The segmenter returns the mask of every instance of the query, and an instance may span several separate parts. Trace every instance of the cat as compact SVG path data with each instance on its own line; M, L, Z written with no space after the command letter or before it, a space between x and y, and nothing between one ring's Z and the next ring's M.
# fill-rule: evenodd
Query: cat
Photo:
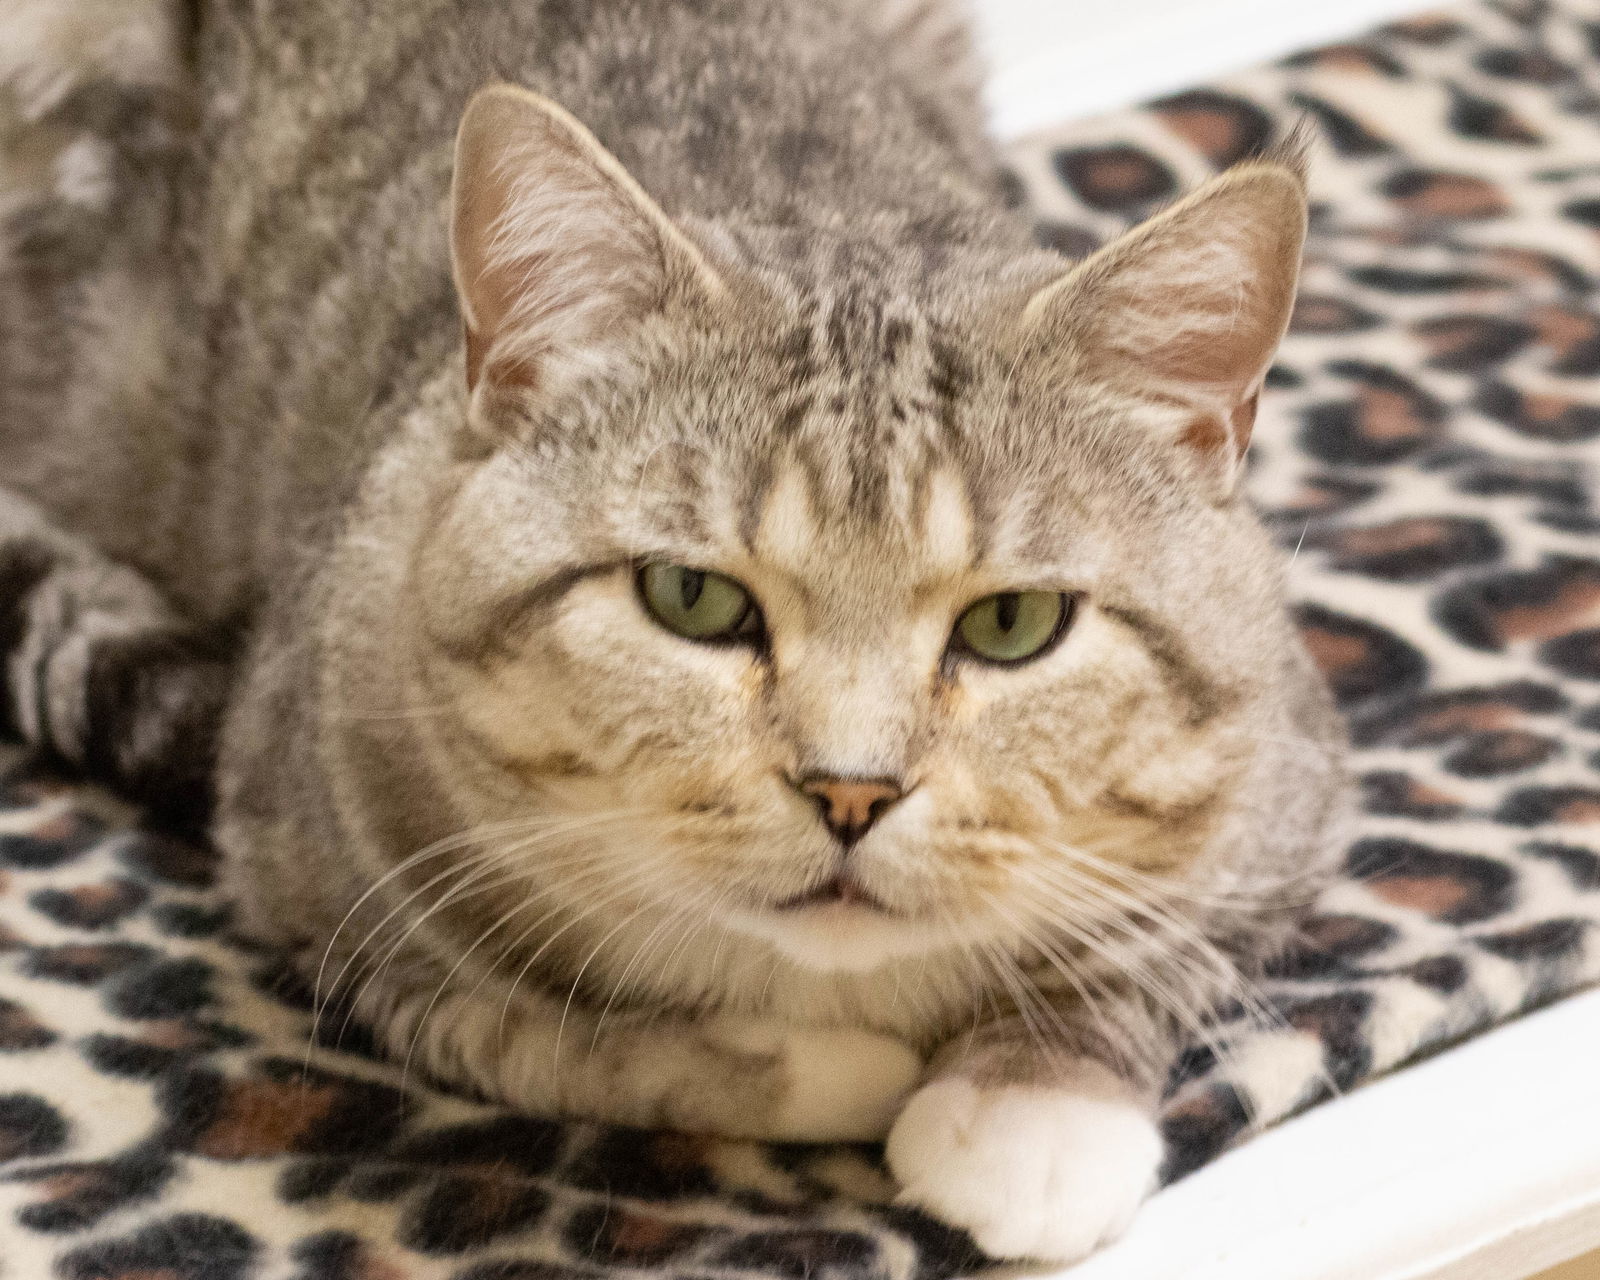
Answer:
M1241 163L1081 263L1036 247L1003 196L961 14L940 0L131 0L21 0L0 17L0 594L1 720L35 744L195 823L205 801L241 928L292 956L328 1010L359 1017L409 1070L533 1110L755 1138L883 1140L904 1199L967 1231L991 1256L1073 1260L1118 1233L1159 1178L1155 1103L1205 1007L1243 991L1337 851L1346 795L1340 725L1285 610L1282 565L1239 485L1259 391L1292 306L1306 213L1302 166L1292 146Z

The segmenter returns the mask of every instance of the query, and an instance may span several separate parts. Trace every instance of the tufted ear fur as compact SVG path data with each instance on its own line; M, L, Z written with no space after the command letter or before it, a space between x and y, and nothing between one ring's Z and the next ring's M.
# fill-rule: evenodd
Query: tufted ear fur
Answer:
M1171 409L1173 442L1224 497L1231 492L1251 433L1261 383L1290 317L1307 217L1304 181L1297 160L1250 162L1228 171L1094 255L1034 295L1025 310L1025 324L1055 352L1066 355L1076 378L1089 378Z
M704 257L587 129L555 103L528 91L503 83L480 90L468 104L458 132L452 199L451 232L454 276L464 322L468 386L472 389L539 391L573 372L603 364L619 338L681 287L717 294L722 285Z

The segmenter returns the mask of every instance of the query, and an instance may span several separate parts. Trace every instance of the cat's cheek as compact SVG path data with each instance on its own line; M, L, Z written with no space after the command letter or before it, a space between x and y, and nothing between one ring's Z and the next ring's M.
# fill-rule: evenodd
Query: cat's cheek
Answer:
M1120 1235L1155 1185L1164 1147L1150 1110L1100 1064L1084 1060L1075 1081L1050 1086L980 1085L956 1076L935 1081L913 1096L891 1132L886 1152L890 1169L903 1187L900 1199L968 1232L991 1258L1073 1262Z

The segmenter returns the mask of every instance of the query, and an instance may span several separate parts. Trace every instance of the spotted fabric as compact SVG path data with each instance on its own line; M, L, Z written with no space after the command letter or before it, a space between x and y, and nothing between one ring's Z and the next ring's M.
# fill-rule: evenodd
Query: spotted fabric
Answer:
M1303 294L1263 406L1251 477L1254 497L1291 554L1300 622L1352 725L1365 812L1339 882L1316 903L1301 942L1264 984L1268 1015L1219 1010L1218 1047L1196 1048L1179 1064L1165 1108L1169 1178L1181 1177L1256 1128L1600 977L1600 530L1588 466L1600 444L1600 2L1511 0L1414 20L1106 119L1066 126L1015 148L1016 193L1037 210L1042 238L1081 255L1198 180L1309 121L1315 214ZM738 1144L530 1118L432 1090L371 1054L360 1027L332 1028L310 1047L307 992L267 956L235 940L203 852L141 830L134 816L14 755L0 760L0 1250L11 1276L196 1280L524 1280L611 1275L939 1280L981 1263L965 1237L895 1205L874 1149Z

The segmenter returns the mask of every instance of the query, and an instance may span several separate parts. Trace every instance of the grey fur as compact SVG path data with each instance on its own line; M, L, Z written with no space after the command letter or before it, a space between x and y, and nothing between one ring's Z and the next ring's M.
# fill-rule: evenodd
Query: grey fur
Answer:
M1189 1011L1232 989L1273 947L1333 850L1343 788L1336 721L1283 612L1280 566L1245 507L1156 427L1171 402L1107 373L1090 317L1022 311L1066 271L1001 203L962 26L940 0L404 0L202 2L188 72L123 84L96 66L64 97L32 98L16 83L7 145L57 158L85 139L108 164L97 198L44 177L0 209L0 475L35 507L3 500L0 630L12 663L82 699L48 629L47 574L88 564L162 634L233 628L241 675L229 699L217 833L246 923L375 1020L397 1053L525 1104L761 1134L872 1136L893 1116L870 1102L830 1126L783 1110L811 1060L768 1022L941 1049L938 1071L982 1083L1049 1084L1079 1055L1111 1063L1140 1094L1157 1087ZM536 88L582 121L674 221L721 288L676 280L608 362L540 395L467 401L446 220L455 127L471 92L496 79ZM772 783L766 760L787 770L913 775L947 766L974 782L968 813L927 817L927 852L887 845L878 875L916 919L964 894L1004 893L1004 868L1113 829L1127 910L1065 893L1005 948L1034 995L988 973L953 934L930 969L901 930L870 965L802 960L749 919L810 884L833 853L807 808ZM929 511L968 527L965 573L1030 562L1092 582L1094 663L1043 688L911 661L896 610L928 558ZM566 632L621 606L628 563L658 552L769 560L775 510L803 512L802 583L785 606L813 647L798 667L779 652L733 694L657 637L574 646ZM693 897L623 909L616 849L592 862L598 882L561 868L585 847L580 820L672 796L677 826L640 827L712 877L726 928L713 956L689 928ZM220 703L226 668L199 646L185 693L148 695L153 743ZM544 844L438 878L455 832L543 820ZM519 940L494 932L524 893L549 906L546 921ZM1008 825L1044 834L983 854L966 828ZM909 1083L893 1050L869 1048L889 1101ZM623 1088L653 1054L675 1054L673 1071ZM148 0L126 19L162 26L173 11ZM510 1050L478 1023L508 1008ZM1096 996L1054 989L1064 960ZM1076 285L1093 306L1114 265ZM1057 927L1074 913L1105 954ZM724 1075L749 1101L706 1089ZM1282 168L1249 181L1283 192Z

